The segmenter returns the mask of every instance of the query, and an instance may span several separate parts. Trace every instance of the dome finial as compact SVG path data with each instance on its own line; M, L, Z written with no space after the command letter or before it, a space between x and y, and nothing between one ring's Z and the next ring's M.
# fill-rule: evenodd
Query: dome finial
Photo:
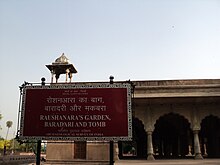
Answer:
M64 54L63 52L62 55L58 58L55 60L55 64L58 64L56 63L61 64L69 64L69 60Z

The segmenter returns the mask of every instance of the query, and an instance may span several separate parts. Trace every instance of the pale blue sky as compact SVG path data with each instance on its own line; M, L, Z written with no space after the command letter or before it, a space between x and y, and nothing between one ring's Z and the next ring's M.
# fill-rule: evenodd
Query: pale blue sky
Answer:
M0 123L3 129L0 131L0 135L5 137L7 120L12 120L14 123L9 136L11 138L16 129L19 93L19 87L24 81L33 82L40 82L41 77L45 77L50 83L50 73L44 65L50 64L64 52L65 54L75 66L78 71L74 78L74 81L107 81L110 75L115 76L115 81L120 80L150 80L173 79L199 79L220 78L220 0L45 0L0 0L0 71L1 77L0 86L1 90L0 97L0 113L2 113L4 118Z

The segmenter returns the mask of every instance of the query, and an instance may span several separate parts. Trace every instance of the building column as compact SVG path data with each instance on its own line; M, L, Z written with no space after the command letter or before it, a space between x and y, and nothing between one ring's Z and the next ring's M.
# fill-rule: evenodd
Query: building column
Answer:
M152 131L147 131L147 160L155 160L153 155L154 155L153 149L152 136Z
M118 143L116 141L114 144L114 161L117 160L119 160L119 150Z
M52 69L51 74L51 83L53 83L54 74Z
M68 70L70 69L66 69L66 84L68 81L68 76L70 71Z
M72 80L72 73L71 72L69 73L70 83Z
M69 82L68 81L68 73L66 71L66 78L65 83Z
M199 135L198 137L199 130L195 130L193 131L194 137L194 149L195 159L203 159L202 155L201 154L200 144L199 139Z
M58 81L60 74L55 74L56 79L56 83L58 83Z

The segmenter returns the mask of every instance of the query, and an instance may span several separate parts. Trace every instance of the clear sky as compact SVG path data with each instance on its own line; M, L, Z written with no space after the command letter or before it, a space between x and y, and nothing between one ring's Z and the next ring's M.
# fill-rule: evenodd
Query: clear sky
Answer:
M79 72L74 76L74 81L108 81L111 74L115 77L115 81L120 80L141 80L184 79L215 79L220 78L220 0L45 0L0 0L0 73L1 77L0 86L0 112L4 116L0 123L2 128L0 135L5 138L7 120L13 121L13 126L10 132L9 138L13 137L17 126L17 121L19 94L19 87L24 81L33 82L40 82L41 77L45 77L50 83L50 72L44 65L50 64L63 53L67 56Z

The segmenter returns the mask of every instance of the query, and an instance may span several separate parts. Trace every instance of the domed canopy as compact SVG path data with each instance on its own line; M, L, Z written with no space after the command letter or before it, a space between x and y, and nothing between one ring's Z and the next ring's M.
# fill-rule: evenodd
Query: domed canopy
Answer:
M69 60L64 54L64 53L58 58L57 58L53 64L69 64Z
M77 73L77 71L73 65L73 64L70 63L68 58L64 55L64 52L60 57L55 60L56 61L51 64L53 65L46 65L46 67L50 70L52 75L52 79L51 82L53 82L53 75L56 75L56 82L58 79L60 74L67 74L65 75L68 76L68 74L71 82L72 75L73 73ZM66 82L67 80L67 78L66 76Z

